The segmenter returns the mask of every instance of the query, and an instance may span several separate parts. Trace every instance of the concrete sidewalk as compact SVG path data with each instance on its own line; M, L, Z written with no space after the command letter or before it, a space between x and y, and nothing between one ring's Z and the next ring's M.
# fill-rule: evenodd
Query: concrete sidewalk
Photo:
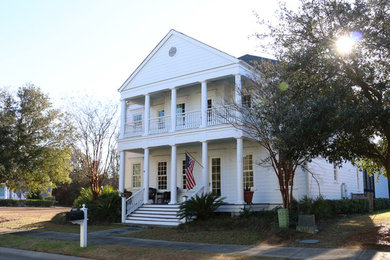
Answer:
M174 250L195 251L199 252L218 253L237 255L275 257L297 259L390 259L390 252L371 250L345 249L319 248L287 247L261 246L238 245L226 244L210 244L202 243L180 242L157 240L142 239L126 237L117 237L116 235L139 231L134 228L126 227L125 228L105 231L94 232L88 233L88 243L106 244L110 244L148 248L161 248ZM79 234L64 233L44 231L24 231L15 234L50 239L79 241Z

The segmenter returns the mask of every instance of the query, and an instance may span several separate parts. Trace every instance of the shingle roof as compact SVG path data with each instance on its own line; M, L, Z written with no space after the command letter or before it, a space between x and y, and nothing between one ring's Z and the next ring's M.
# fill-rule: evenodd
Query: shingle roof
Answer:
M273 59L270 59L258 56L246 54L247 55L242 56L237 59L244 61L250 65L254 65L254 63L260 64L265 61L266 62L270 62L274 64L278 63L278 61Z

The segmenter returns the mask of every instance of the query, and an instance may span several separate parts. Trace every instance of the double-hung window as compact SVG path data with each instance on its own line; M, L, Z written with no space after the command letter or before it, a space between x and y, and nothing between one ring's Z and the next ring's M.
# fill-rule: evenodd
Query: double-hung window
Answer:
M134 163L132 169L133 177L133 188L140 188L141 186L141 164L139 163L135 164Z
M158 162L158 169L157 173L158 177L158 189L161 190L166 190L167 188L167 162Z
M251 154L250 155L246 155L244 158L244 167L243 171L244 179L244 187L246 188L250 188L254 186L253 175L253 158Z
M187 189L186 184L186 170L185 172L186 166L186 160L183 160L182 165L182 186L183 190L186 189Z

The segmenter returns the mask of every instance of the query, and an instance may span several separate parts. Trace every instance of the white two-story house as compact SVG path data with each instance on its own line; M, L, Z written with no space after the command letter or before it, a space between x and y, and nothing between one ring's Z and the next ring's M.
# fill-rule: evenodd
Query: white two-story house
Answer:
M212 192L222 196L228 204L220 208L221 211L240 212L244 206L244 187L250 187L254 191L252 208L258 210L271 208L282 204L277 178L271 168L259 166L257 162L266 157L266 152L257 142L246 137L242 131L227 123L222 113L228 113L220 107L230 102L245 103L247 98L241 96L241 88L245 87L245 80L251 77L252 69L249 61L260 57L246 55L240 58L236 58L172 29L152 51L124 83L119 90L121 98L121 126L118 147L120 154L120 191L129 190L134 194L131 198L122 198L122 222L144 224L156 221L162 225L175 225L179 223L175 215L179 204L193 195L203 192ZM320 159L308 166L316 177L302 170L297 171L293 196L299 198L305 195L318 196L320 192L327 198L340 198L352 193L363 193L363 179L360 172L350 165L337 169ZM196 161L194 169L195 188L187 192L184 167L185 153L190 154Z

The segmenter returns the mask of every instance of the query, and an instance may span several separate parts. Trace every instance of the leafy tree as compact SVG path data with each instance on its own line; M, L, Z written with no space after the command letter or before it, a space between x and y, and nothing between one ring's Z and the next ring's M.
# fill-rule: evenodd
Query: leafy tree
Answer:
M301 113L304 120L297 128L296 134L292 138L300 138L302 145L309 149L311 154L319 154L338 164L345 160L353 161L357 160L366 161L363 165L370 165L369 169L382 169L390 176L390 100L390 56L389 52L390 42L390 2L386 0L357 0L353 1L341 0L302 0L298 11L294 11L282 6L280 10L278 24L260 21L267 30L257 35L259 39L267 41L271 44L263 44L268 50L272 50L276 58L280 61L281 77L286 80L295 102L293 107ZM390 191L390 177L388 183Z
M71 183L67 183L57 184L57 188L53 190L53 194L58 202L59 205L72 206L73 202L80 194L82 188L89 188L89 180L85 174L86 170L84 165L85 155L81 153L80 149L74 148L72 153L70 162L72 169L69 175L70 179L71 179Z
M70 169L69 160L70 160L72 137L72 127L68 122L67 116L58 110L53 108L48 96L41 92L39 88L31 84L28 84L17 91L16 95L4 89L0 91L0 182L6 182L8 187L15 190L29 190L32 192L39 190L45 190L56 185L54 183L61 183L70 181L68 176Z

